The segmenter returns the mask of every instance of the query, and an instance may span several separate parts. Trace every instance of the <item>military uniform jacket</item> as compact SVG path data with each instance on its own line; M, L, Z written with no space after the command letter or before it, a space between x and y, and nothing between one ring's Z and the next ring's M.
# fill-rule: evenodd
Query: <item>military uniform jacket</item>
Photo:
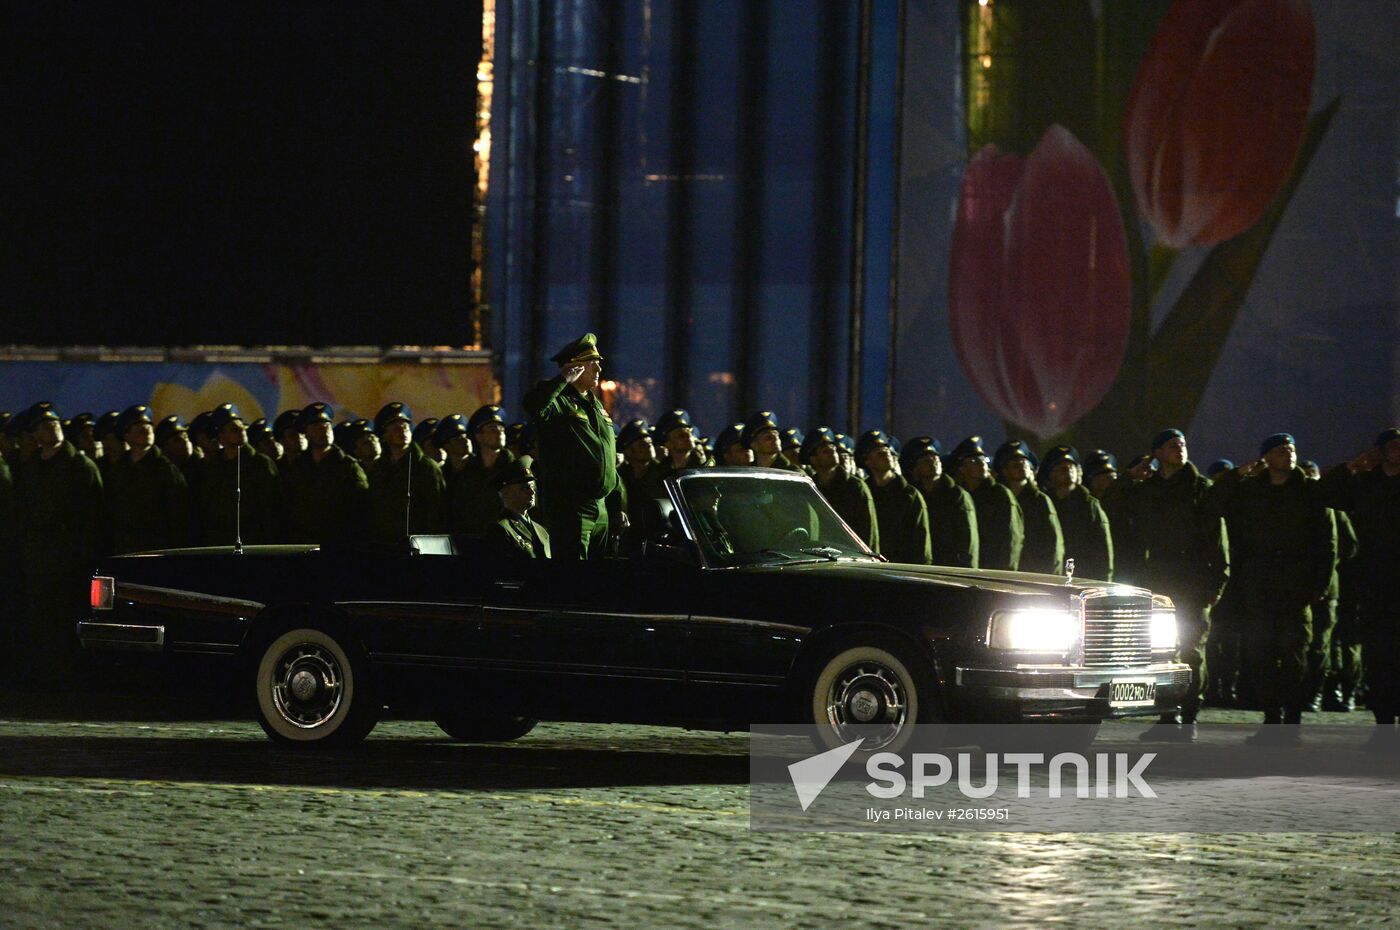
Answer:
M618 471L622 487L622 493L629 519L633 525L640 525L641 511L644 500L666 496L662 485L666 470L660 462L650 462L639 476L630 463L624 463Z
M502 449L491 467L486 467L479 453L472 455L461 469L453 470L450 466L444 470L449 510L449 527L451 532L477 536L484 535L499 517L501 506L497 491L492 486L492 480L504 466L517 460L516 456L507 449Z
M832 507L872 551L881 552L881 538L875 504L870 487L862 480L837 468L827 484L816 480L817 488Z
M987 478L970 494L977 512L980 568L1018 571L1025 536L1024 519L1020 506L1012 492L992 478Z
M948 475L944 474L934 481L931 488L918 487L926 503L929 518L932 564L976 568L980 565L980 544L975 507L971 496Z
M487 538L493 549L500 553L529 558L542 558L547 559L551 557L549 535L546 529L527 515L516 515L500 511L499 518L488 530Z
M66 440L51 458L45 461L37 452L15 470L15 490L20 536L20 562L22 570L28 575L59 574L90 570L92 561L99 553L104 516L103 487L97 466Z
M222 453L204 461L201 474L200 530L204 545L233 545L236 533L244 544L263 544L281 542L282 504L281 482L274 461L245 444L239 451L239 460L225 458ZM238 502L238 492L240 460L241 464L241 508Z
M1017 497L1022 510L1024 526L1024 541L1019 566L1020 571L1059 574L1063 572L1065 552L1064 539L1061 524L1054 504L1045 492L1027 482Z
M1320 483L1324 502L1337 509L1348 511L1358 542L1358 551L1354 566L1347 574L1347 582L1356 584L1359 600L1371 611L1393 616L1400 615L1400 536L1400 475L1386 476L1381 467L1352 475L1345 463L1327 471Z
M416 443L410 443L404 455L396 463L387 451L376 460L367 473L368 485L365 536L370 543L385 545L401 545L408 535L444 533L447 528L444 510L445 483L440 465L425 457Z
M928 515L922 495L901 476L897 475L881 488L871 478L867 483L875 505L880 547L879 552L892 562L931 565L931 550Z
M1065 497L1056 500L1055 504L1064 538L1065 556L1075 562L1074 575L1094 580L1112 581L1114 572L1114 541L1109 519L1099 501L1082 485L1076 485Z
M358 462L333 444L318 463L310 449L283 466L283 484L286 502L286 540L290 542L325 544L335 542L346 542L362 532L368 488L368 479Z
M1270 606L1299 608L1326 597L1336 560L1336 527L1316 486L1296 467L1284 484L1274 485L1267 474L1242 479L1236 470L1221 475L1209 491L1207 512L1228 516L1234 536L1230 541L1234 582L1240 583L1247 605L1255 609Z
M1191 609L1200 609L1220 595L1230 574L1230 559L1224 527L1218 513L1207 512L1206 496L1212 484L1189 462L1168 479L1158 474L1138 483L1122 475L1105 495L1105 507L1110 499L1119 500L1133 524L1133 561L1137 566L1131 576L1125 560L1120 560L1116 570L1120 580L1138 584L1169 596ZM1125 551L1120 539L1118 553Z
M792 462L785 454L780 452L776 457L773 462L766 467L803 473L802 467Z
M133 461L130 452L109 470L105 491L112 551L116 554L182 546L188 544L190 499L188 486L181 469L157 448L152 448L138 461Z
M525 395L524 404L527 414L536 425L539 454L537 465L541 485L540 494L542 502L547 508L574 511L590 503L600 501L616 491L619 485L613 423L592 391L579 393L561 377L539 382Z

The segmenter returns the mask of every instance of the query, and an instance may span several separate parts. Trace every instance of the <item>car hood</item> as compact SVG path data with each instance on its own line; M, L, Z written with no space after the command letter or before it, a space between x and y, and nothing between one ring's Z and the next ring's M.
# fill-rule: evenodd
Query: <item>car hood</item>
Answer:
M835 562L829 561L747 567L745 571L792 573L808 576L833 577L915 585L931 585L948 588L968 588L1009 595L1077 595L1089 590L1110 587L1122 594L1147 593L1144 589L1085 579L1067 580L1064 576L1032 573L850 560Z

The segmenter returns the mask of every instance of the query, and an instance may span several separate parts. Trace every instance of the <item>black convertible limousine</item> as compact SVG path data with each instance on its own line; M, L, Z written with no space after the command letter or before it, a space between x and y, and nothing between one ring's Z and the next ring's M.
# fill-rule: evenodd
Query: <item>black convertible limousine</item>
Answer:
M869 551L802 474L753 468L708 468L678 472L625 556L589 562L533 560L497 553L478 540L415 536L396 552L299 545L188 549L114 556L101 562L91 582L92 614L77 625L87 649L156 651L163 661L197 658L228 664L271 739L302 746L349 745L368 735L386 707L430 715L450 737L502 741L523 735L539 720L646 723L738 731L756 723L814 723L832 747L858 731L872 748L898 748L912 724L1063 721L1093 724L1107 718L1156 714L1176 708L1190 678L1187 666L1173 662L1176 628L1170 600L1138 588L1064 577L888 563Z

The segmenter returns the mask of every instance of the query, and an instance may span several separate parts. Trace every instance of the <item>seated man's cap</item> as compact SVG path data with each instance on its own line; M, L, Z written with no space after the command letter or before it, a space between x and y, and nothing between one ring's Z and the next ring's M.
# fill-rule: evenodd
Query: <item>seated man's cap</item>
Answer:
M677 408L666 412L656 422L654 433L654 437L664 444L672 431L679 428L695 428L689 412L683 409Z
M124 435L127 429L132 425L139 422L154 423L150 407L143 405L133 405L120 414L116 423L116 430L119 435Z
M744 428L744 423L734 423L722 430L717 438L715 445L715 454L721 457L731 447L737 444L742 444Z
M160 446L177 433L187 433L188 431L180 415L171 415L164 418L155 426L155 442Z
M1117 472L1118 466L1116 457L1111 453L1101 449L1094 449L1084 461L1085 480L1107 472Z
M275 438L266 418L258 418L249 425L247 430L249 442L255 444L269 438Z
M1001 445L993 456L992 465L993 471L999 474L1003 466L1010 462L1012 458L1019 456L1029 460L1033 471L1039 466L1039 460L1028 444L1021 440L1009 440Z
M441 419L437 425L432 438L435 445L441 448L445 446L454 439L461 437L470 438L468 426L468 419L465 414L455 413Z
M794 427L789 427L781 431L781 444L784 449L795 448L799 448L803 445L804 437L803 432Z
M856 462L863 467L867 457L872 451L881 446L894 448L894 444L890 437L881 429L872 429L862 434L856 444L855 454Z
M551 360L562 366L594 360L602 361L602 357L597 347L597 337L592 333L586 333L581 337L570 343L554 355Z
M617 448L621 450L625 449L633 443L651 436L652 432L646 419L633 419L625 424L620 431L617 442Z
M1392 441L1400 440L1400 427L1385 430L1378 434L1375 443L1375 448L1382 448Z
M929 436L922 436L911 439L903 448L900 458L901 469L906 475L911 474L918 461L928 455L942 456L941 446L936 438Z
M121 414L117 411L108 411L99 417L94 424L94 437L100 441L110 434L117 434L119 439L118 424ZM31 426L37 424L41 418L36 418Z
M492 404L480 406L467 421L466 426L468 435L474 438L478 430L489 423L497 423L505 427L508 422L508 416L505 410L500 406Z
M761 432L768 429L781 430L775 415L772 411L757 411L744 422L743 441L746 447L751 447L753 439Z
M1296 442L1292 434L1284 432L1280 432L1267 437L1261 442L1260 449L1260 457L1264 456L1273 449L1285 445L1292 445L1296 446Z
M440 421L439 419L430 417L419 422L412 432L412 441L419 444L432 438Z
M323 402L314 402L296 413L293 425L298 432L305 432L306 428L315 422L334 422L334 410L330 405Z
M1224 458L1213 461L1206 470L1206 476L1212 480L1221 474L1234 468L1235 466L1232 460Z
M374 429L376 433L381 435L390 423L401 419L412 425L413 421L413 415L411 409L403 402L391 402L380 409L374 419Z
M297 425L298 420L303 410L299 409L290 409L284 411L276 417L272 429L275 436L280 439L287 430L292 429L296 429L300 431Z
M948 458L954 466L969 458L988 458L987 454L982 444L982 437L975 435L966 438L954 447Z
M799 456L802 464L808 464L821 445L828 444L835 446L839 446L837 435L830 427L820 426L808 431L803 440Z
M50 402L38 402L29 407L21 416L24 430L32 430L41 422L45 420L56 420L61 422L61 417L55 406Z
M234 420L242 421L242 417L237 407L231 403L224 403L208 413L207 429L210 435L215 435L226 425Z
M1179 438L1185 440L1185 435L1181 430L1174 428L1169 428L1161 431L1152 438L1150 449L1154 451L1174 439Z
M537 480L531 469L532 460L528 455L504 465L491 479L491 487L498 491L511 484L522 483Z

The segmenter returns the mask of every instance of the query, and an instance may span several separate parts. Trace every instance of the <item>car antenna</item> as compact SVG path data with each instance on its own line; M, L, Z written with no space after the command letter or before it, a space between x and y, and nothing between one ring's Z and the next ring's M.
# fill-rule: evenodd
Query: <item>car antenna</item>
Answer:
M412 457L414 444L411 440L407 450L406 489L405 524L406 537L411 541L411 484L413 464Z
M237 555L243 554L244 549L241 537L241 470L242 446L237 449L236 458L235 515L235 536L233 553Z

